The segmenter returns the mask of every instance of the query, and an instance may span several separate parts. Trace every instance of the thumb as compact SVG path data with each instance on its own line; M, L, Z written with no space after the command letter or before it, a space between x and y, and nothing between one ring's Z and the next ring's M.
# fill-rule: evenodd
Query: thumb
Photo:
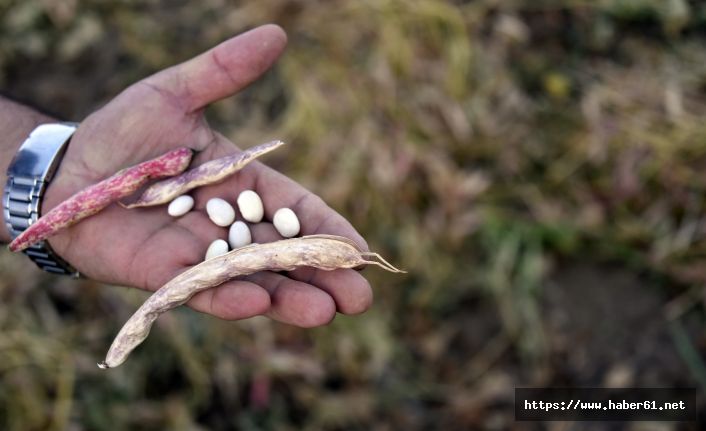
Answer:
M147 78L146 83L175 97L188 113L203 108L211 103L235 94L254 81L272 66L284 49L287 39L285 32L277 25L269 24L261 26L232 38L201 54L185 62L169 68Z

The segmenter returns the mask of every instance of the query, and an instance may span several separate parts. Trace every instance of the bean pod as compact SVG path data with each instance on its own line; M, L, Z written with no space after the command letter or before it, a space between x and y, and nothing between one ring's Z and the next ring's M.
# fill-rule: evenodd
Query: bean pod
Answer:
M36 243L46 239L54 235L58 232L100 211L112 203L129 196L152 179L177 175L185 170L190 162L193 153L191 149L183 147L167 153L159 157L120 171L114 175L94 185L80 191L49 211L26 229L9 244L10 251L20 251Z
M404 272L394 267L376 253L362 251L354 242L344 237L329 235L311 235L298 238L277 241L264 244L254 244L237 249L223 255L207 260L178 275L155 292L136 312L125 324L113 342L104 361L97 365L101 368L110 368L118 366L125 361L130 352L145 340L149 333L152 325L159 315L187 302L196 293L219 285L233 278L266 270L279 271L289 271L302 266L309 266L324 270L332 270L340 268L354 268L362 265L371 264L379 266L390 272Z
M240 153L207 162L178 176L154 184L145 190L138 200L126 206L127 208L144 207L159 205L169 202L176 197L198 187L217 183L232 175L257 158L274 150L285 144L281 141L272 141L246 150Z

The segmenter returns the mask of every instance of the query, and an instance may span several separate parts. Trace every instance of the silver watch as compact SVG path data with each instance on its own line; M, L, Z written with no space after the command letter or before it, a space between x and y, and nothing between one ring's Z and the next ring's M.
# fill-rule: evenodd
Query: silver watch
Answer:
M24 230L38 219L45 190L56 171L72 135L79 125L75 123L54 123L52 124L43 124L34 129L21 146L8 168L3 200L4 216L5 223L12 239L16 238ZM79 273L53 251L47 242L43 241L32 246L23 251L26 255L42 269L49 272L79 277Z

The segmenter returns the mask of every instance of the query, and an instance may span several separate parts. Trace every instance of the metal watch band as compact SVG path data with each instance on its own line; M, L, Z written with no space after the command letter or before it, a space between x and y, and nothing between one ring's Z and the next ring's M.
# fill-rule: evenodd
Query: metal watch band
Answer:
M6 184L3 197L4 220L10 234L13 239L39 218L43 196L47 186L53 177L69 141L77 127L75 123L42 124L34 130L23 144L8 168ZM51 273L67 275L78 278L79 274L74 268L55 253L45 240L22 251L40 268Z

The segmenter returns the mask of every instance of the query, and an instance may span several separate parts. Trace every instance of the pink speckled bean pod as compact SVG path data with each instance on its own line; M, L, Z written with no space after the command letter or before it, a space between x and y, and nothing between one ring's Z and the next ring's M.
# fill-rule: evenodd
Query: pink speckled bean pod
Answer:
M177 175L184 171L189 165L193 153L191 149L184 147L169 152L159 157L122 170L110 177L75 194L48 212L31 225L9 244L10 251L20 251L36 243L52 236L61 230L97 213L112 203L130 195L151 179Z
M284 142L276 140L250 148L240 153L209 161L176 177L155 183L145 190L141 197L136 201L124 207L128 208L145 207L165 204L195 188L219 182L232 175L257 158L281 146Z

